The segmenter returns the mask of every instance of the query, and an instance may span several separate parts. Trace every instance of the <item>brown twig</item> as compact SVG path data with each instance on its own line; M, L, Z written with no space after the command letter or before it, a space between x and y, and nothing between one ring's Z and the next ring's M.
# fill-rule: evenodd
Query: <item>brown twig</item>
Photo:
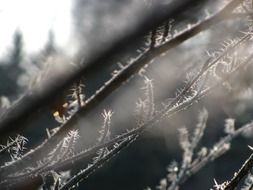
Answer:
M232 179L230 180L224 189L225 190L232 190L237 189L237 187L241 180L249 173L253 166L253 155L252 153L242 166Z

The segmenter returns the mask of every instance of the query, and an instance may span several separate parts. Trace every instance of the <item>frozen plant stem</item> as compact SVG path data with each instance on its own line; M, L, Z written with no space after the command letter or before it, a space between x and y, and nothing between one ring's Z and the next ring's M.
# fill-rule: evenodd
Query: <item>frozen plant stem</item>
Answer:
M92 110L110 94L119 87L135 73L139 71L142 67L155 57L168 50L180 44L180 43L193 36L207 27L208 29L210 23L217 20L222 14L227 14L226 11L232 9L241 1L230 1L227 5L216 14L215 15L211 15L201 22L198 23L180 33L174 34L172 38L160 45L149 50L143 54L131 64L127 65L124 69L114 76L92 96L87 100L82 108L67 121L62 125L59 131L46 140L40 145L32 151L28 153L21 159L14 163L14 162L9 165L5 167L0 168L1 174L9 171L6 175L11 173L20 165L24 166L26 165L28 166L32 160L38 160L39 157L41 157L40 152L45 154L51 150L47 147L54 147L61 139L76 123L81 115L83 117L87 114ZM171 106L182 96L178 95L178 97L172 102L170 106ZM182 93L182 94L188 90L192 86L190 83L189 85ZM196 81L192 81L192 85L195 82ZM194 79L198 81L198 78Z

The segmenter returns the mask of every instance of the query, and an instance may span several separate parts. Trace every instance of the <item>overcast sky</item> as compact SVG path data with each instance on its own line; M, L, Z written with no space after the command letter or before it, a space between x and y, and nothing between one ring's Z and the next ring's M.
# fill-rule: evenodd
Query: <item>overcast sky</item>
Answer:
M71 11L72 9L72 5L71 0L0 0L0 57L7 53L9 47L11 47L13 34L17 28L23 33L25 49L28 52L33 52L38 50L43 47L48 38L48 32L51 28L54 31L57 44L65 49L70 43L70 38L72 27L71 19L72 15Z

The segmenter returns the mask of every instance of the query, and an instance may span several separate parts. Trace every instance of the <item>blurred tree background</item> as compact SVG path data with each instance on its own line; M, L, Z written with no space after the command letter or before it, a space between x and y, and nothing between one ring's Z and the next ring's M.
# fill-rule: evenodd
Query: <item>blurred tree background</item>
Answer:
M80 184L78 189L84 189L137 190L149 187L155 189L161 179L168 174L167 168L173 160L182 161L182 150L179 144L178 129L185 125L192 132L196 125L199 111L205 107L209 114L206 131L200 145L210 147L225 135L224 131L225 119L234 117L236 128L252 120L253 111L252 94L253 82L252 75L253 67L252 63L247 69L242 71L232 82L231 88L225 85L217 88L210 94L186 110L177 114L171 118L162 120L156 127L148 131L127 148L123 150L109 162L93 174L84 182ZM204 63L208 58L206 51L212 52L219 48L224 40L236 38L239 32L248 29L248 18L246 17L228 18L222 19L205 30L174 48L165 52L166 55L157 57L143 73L154 82L155 102L162 107L161 101L174 95L177 89L183 85L187 75L191 75L195 67ZM59 46L56 42L57 36L52 29L48 28L48 38L43 47L35 52L27 52L25 47L27 33L22 33L22 28L14 30L12 43L7 54L2 56L0 60L0 110L3 114L10 106L23 96L24 92L28 91L37 83L38 77L46 77L45 72L51 69L50 64L59 57L64 58L69 56L67 50ZM86 118L81 118L78 126L81 139L76 146L76 150L83 150L91 145L98 136L99 129L103 122L101 115L103 109L112 109L114 113L112 120L112 134L119 134L135 125L135 106L138 98L143 96L143 81L144 77L140 74L125 84L89 113ZM195 189L209 189L214 185L213 178L220 182L230 180L252 151L247 147L253 143L253 134L248 133L233 140L230 150L224 155L207 165L199 172L191 177L180 189L186 190ZM106 22L117 26L120 23L109 23L114 21L100 19L108 11L112 11L112 17L118 14L117 12L130 4L128 1L124 3L113 0L103 2L95 1L74 0L73 3L72 14L75 25L74 34L78 37L72 41L78 44L79 50L77 54L71 58L72 62L79 62L86 47L82 42L87 34L95 33L94 38L107 29L97 30ZM28 139L27 150L38 145L38 141L47 138L46 129L50 130L59 125L50 106L46 106L37 112L36 118L20 133ZM98 67L99 73L88 80L83 76L82 80L84 84L84 93L87 98L110 78L117 65L117 63L108 68ZM136 47L145 46L147 37L143 37L130 46L122 47L123 53L115 55L110 61L114 61L118 59L122 62L136 56ZM66 100L71 99L71 86L62 93L59 92L59 97L63 95ZM99 18L94 24L93 30L88 31L88 20L95 16ZM71 172L75 173L84 167L81 163L73 168ZM99 39L89 39L88 42L95 41ZM111 35L109 30L104 36ZM109 5L116 3L113 7Z

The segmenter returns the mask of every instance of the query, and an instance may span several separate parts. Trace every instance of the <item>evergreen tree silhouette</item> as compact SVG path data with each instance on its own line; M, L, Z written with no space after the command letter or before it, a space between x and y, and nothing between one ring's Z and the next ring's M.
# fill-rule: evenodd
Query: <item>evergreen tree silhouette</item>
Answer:
M6 61L7 64L0 67L0 77L1 85L0 92L0 96L16 97L20 91L20 89L17 83L18 82L18 78L24 71L20 66L20 65L23 60L24 53L23 52L23 36L20 30L16 30L13 36L13 45L12 49L11 49Z
M45 46L44 52L44 56L47 57L52 55L56 53L57 51L57 49L55 43L55 36L53 30L50 30L48 34L48 40Z
M16 83L17 83L18 78L24 71L20 66L20 65L23 60L23 36L21 32L22 31L16 30L14 34L13 41L13 48L11 52L9 57L9 61L8 68L7 67L8 74L12 80Z

